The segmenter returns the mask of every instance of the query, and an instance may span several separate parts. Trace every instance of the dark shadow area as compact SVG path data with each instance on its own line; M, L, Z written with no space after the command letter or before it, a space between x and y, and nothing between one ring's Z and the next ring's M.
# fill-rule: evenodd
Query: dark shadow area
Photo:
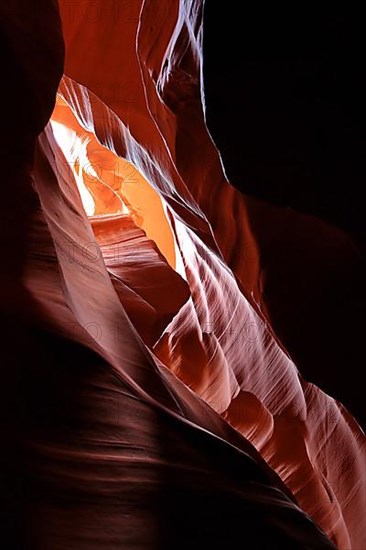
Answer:
M365 423L365 410L360 381L363 361L363 333L366 302L365 221L362 190L365 181L366 133L364 38L360 15L337 7L323 15L316 10L265 10L257 13L245 8L241 17L232 1L225 9L213 2L206 2L204 17L204 84L208 127L220 151L229 181L248 198L249 220L260 247L261 285L263 305L276 333L297 363L304 377L344 403L360 422Z

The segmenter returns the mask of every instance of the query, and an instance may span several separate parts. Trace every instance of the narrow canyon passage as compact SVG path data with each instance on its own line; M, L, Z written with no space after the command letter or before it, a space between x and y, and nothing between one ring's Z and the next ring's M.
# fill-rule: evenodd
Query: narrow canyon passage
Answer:
M201 0L69 1L40 0L32 8L19 0L0 8L1 67L5 84L0 90L3 122L1 154L4 180L0 232L2 254L0 306L2 363L1 424L3 447L1 469L2 547L47 550L102 550L238 547L268 550L322 549L359 550L365 545L366 483L362 393L360 369L362 289L357 289L363 259L359 234L320 215L241 187L235 172L247 159L237 155L234 171L225 146L235 138L211 112L215 109L208 37L212 30ZM352 347L344 371L352 374L342 385L338 367Z

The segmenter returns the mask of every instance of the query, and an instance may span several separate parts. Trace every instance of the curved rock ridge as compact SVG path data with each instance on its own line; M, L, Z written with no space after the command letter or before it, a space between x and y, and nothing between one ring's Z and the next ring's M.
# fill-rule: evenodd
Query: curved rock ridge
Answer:
M17 0L12 9L0 8L5 48L13 69L7 73L10 90L27 84L26 108L39 107L29 119L17 107L19 96L0 91L15 127L23 129L15 164L6 163L5 176L14 185L4 185L1 232L6 270L2 270L2 348L4 352L4 389L1 402L3 440L7 443L3 458L4 543L6 548L68 549L177 548L234 547L239 539L249 548L360 550L365 544L365 436L344 406L303 377L275 333L262 303L260 242L250 224L247 199L225 179L217 151L205 126L200 75L202 67L202 2L198 0L156 0L75 2L39 0L33 17L23 18L30 10ZM14 142L2 135L2 156L13 154ZM64 68L59 9L66 48ZM37 48L48 52L39 67ZM34 60L28 46L30 37L35 40Z

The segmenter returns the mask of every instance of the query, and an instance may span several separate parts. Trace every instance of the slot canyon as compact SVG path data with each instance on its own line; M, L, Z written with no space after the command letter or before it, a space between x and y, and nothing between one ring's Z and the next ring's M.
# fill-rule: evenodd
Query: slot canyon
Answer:
M336 9L330 13L254 13L231 2L218 3L208 0L14 0L0 3L1 99L2 125L0 153L3 183L0 205L1 285L1 546L5 550L121 550L239 548L251 550L366 550L366 478L364 357L366 286L364 205L362 199L366 155L363 32L357 17Z

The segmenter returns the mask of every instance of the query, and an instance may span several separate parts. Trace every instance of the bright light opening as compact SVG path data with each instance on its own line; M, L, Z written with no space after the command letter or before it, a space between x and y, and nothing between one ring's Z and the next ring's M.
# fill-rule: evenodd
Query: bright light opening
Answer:
M55 110L50 120L55 138L63 153L67 162L74 174L84 209L86 214L92 219L114 216L130 216L134 223L146 232L147 237L155 242L159 249L174 270L176 266L176 250L175 239L166 213L166 209L159 194L143 176L133 164L119 157L98 142L94 134L85 130L79 123L70 107L62 98L58 95Z

